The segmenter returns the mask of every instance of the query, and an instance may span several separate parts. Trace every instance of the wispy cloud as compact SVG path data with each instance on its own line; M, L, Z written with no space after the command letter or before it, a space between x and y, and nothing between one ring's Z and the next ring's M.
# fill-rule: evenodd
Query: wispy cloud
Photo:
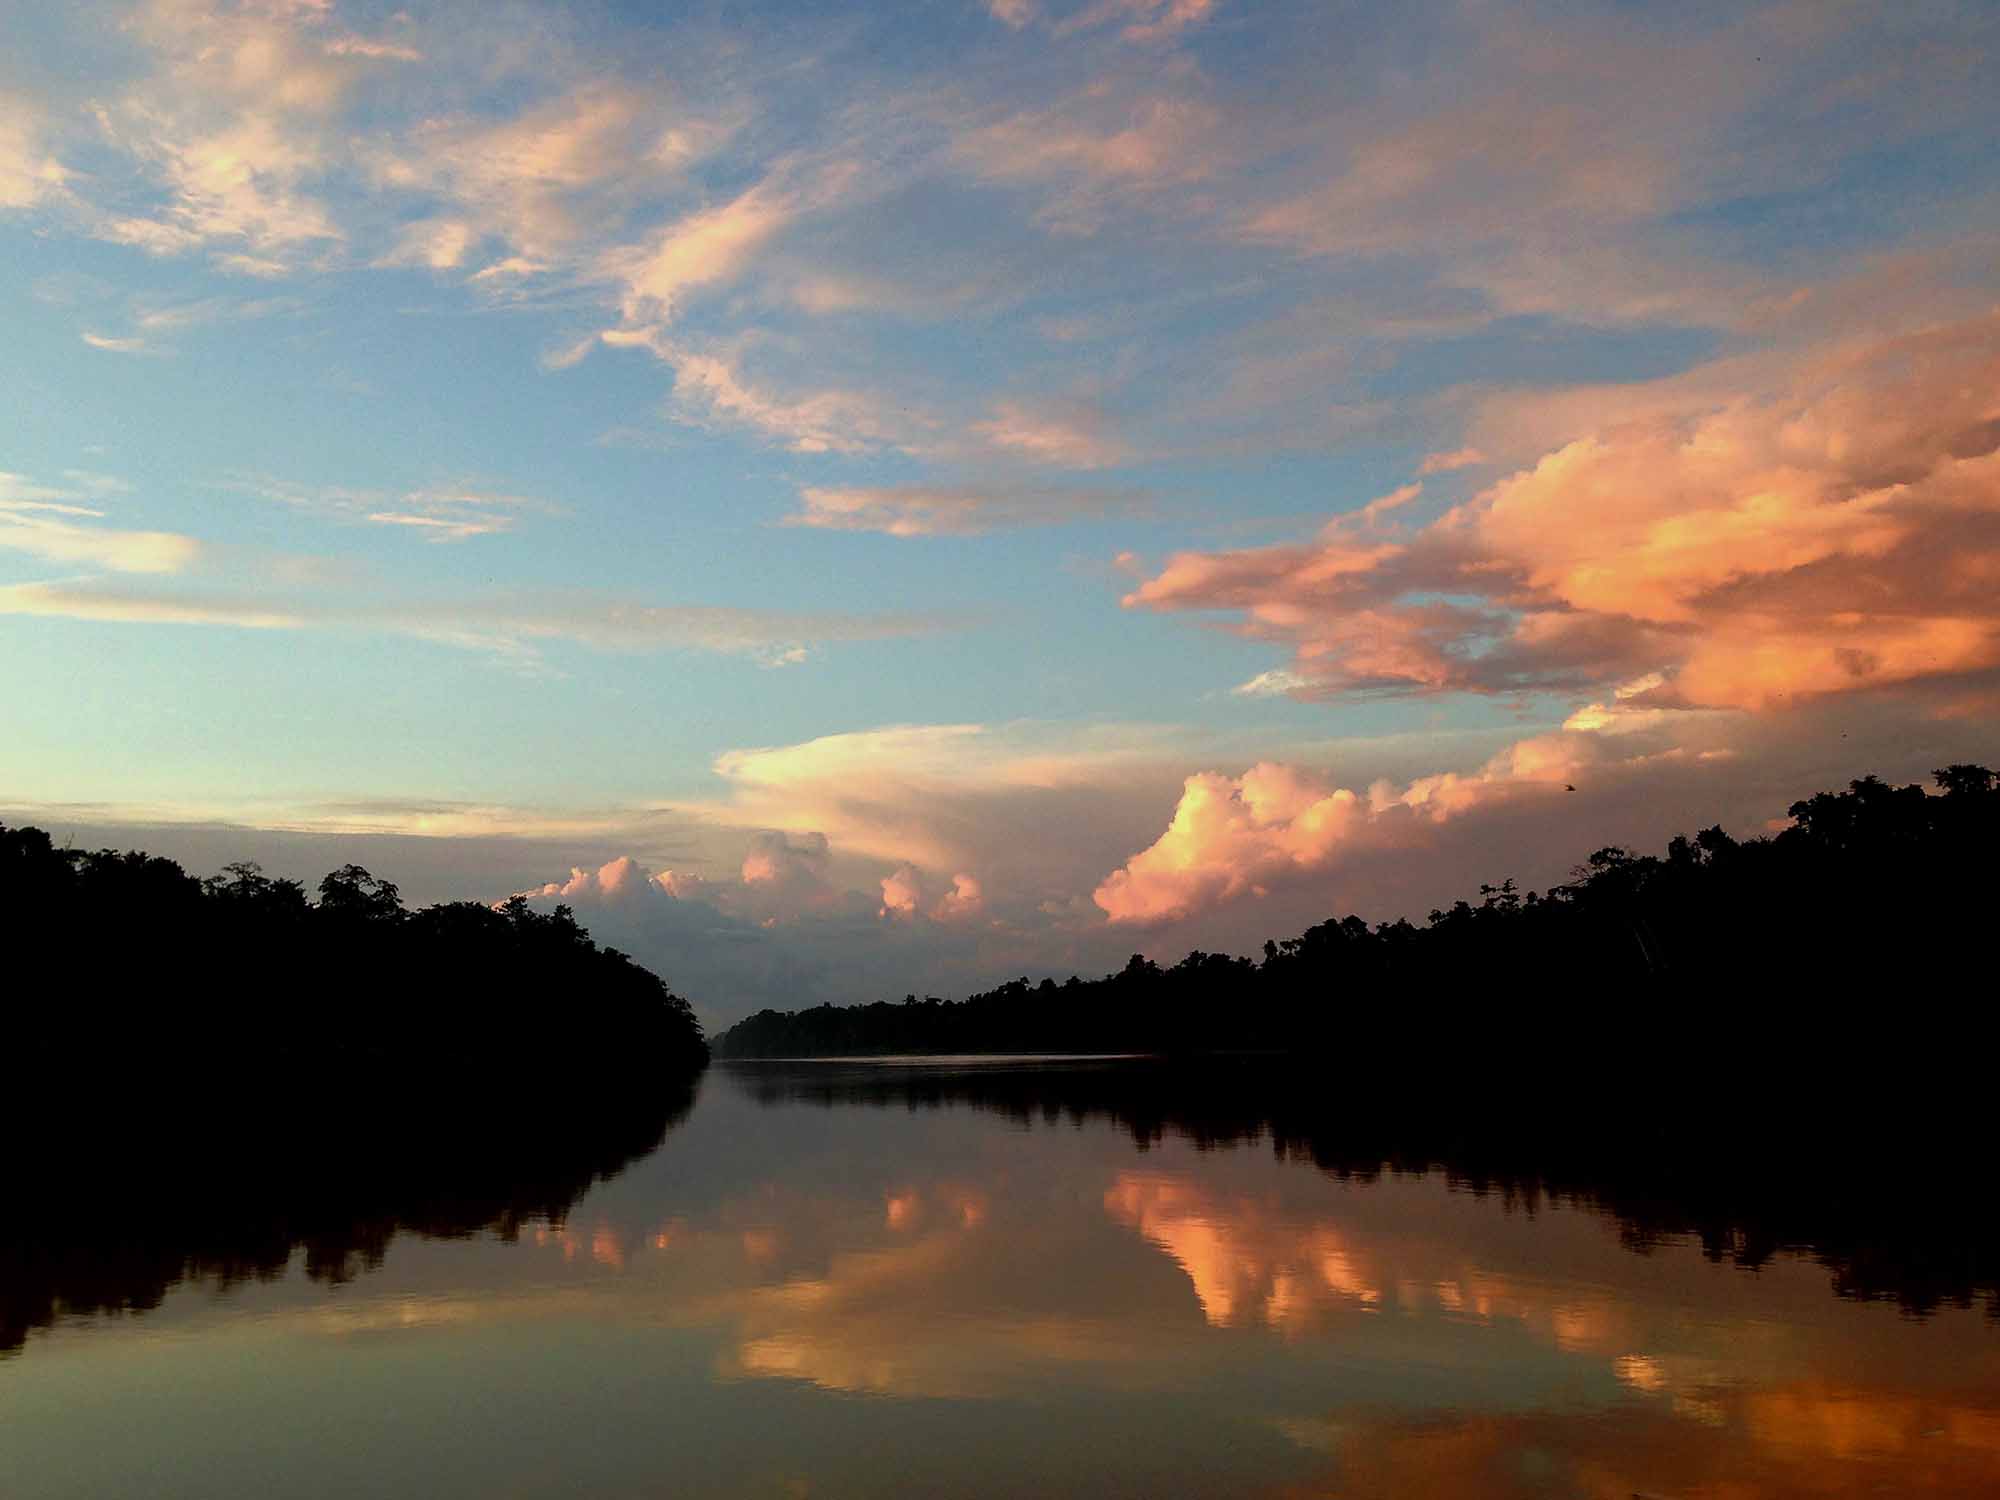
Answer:
M0 88L0 210L30 208L60 189L69 174L42 144L47 112L22 97L14 96Z
M615 652L693 650L744 657L758 663L790 659L818 645L916 636L954 628L959 622L935 615L805 613L720 606L647 604L584 594L492 593L453 599L369 597L292 589L279 592L204 582L175 587L143 587L121 580L88 579L18 584L0 591L0 613L147 624L236 626L249 628L358 630L407 636L528 665L538 661L542 647L556 642ZM70 554L80 560L134 572L160 572L183 566L192 555L172 549L185 538L156 538L149 534L105 534L118 539ZM28 549L59 557L62 541ZM0 525L0 545L10 533Z
M1131 447L1116 435L1106 414L1094 401L1078 400L1004 400L994 404L992 417L971 425L973 435L994 449L1052 467L1086 470L1116 466L1132 456Z
M264 476L241 476L227 481L223 487L317 516L340 521L407 528L434 541L456 541L513 530L522 514L563 515L565 508L537 498L502 493L475 486L425 486L404 491L305 485Z
M91 524L105 516L102 510L78 501L121 491L123 482L107 477L73 472L64 485L40 485L21 475L0 472L0 548L62 563L78 563L122 573L161 574L184 571L202 554L201 545L191 537L169 532L123 530Z
M970 535L997 529L1063 523L1116 514L1129 514L1146 506L1149 498L1141 491L1047 487L941 486L909 484L878 487L803 487L800 491L801 510L786 518L786 524L833 530L880 532L891 536Z
M142 338L110 336L86 330L81 336L83 342L91 347L108 352L127 354L148 354L158 352Z

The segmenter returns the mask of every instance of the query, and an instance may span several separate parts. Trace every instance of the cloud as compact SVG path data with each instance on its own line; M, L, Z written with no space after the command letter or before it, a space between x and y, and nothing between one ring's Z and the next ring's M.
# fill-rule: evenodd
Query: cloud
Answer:
M752 836L735 880L716 880L694 873L669 869L656 874L630 855L620 856L594 869L572 868L568 878L519 893L533 898L550 898L573 904L621 905L655 900L702 901L732 916L765 927L796 921L809 913L826 911L842 904L842 896L827 880L831 849L823 834L790 835L766 830Z
M1073 178L1109 183L1155 184L1188 181L1207 175L1214 167L1213 157L1202 148L1218 121L1214 110L1193 100L1163 96L1107 99L1102 91L1090 91L1072 105L1045 112L1018 114L965 135L954 145L958 155L983 175L994 179Z
M1139 509L1145 496L1126 490L905 484L879 487L801 487L801 510L786 519L786 524L823 529L877 532L893 536L967 535L1007 528L1065 523Z
M43 110L26 99L10 94L0 87L0 210L31 208L62 187L69 174L40 147L45 118Z
M929 870L984 870L998 856L1012 868L1010 883L1025 887L1060 883L1075 872L1080 850L1092 847L1131 823L1116 814L1121 799L1107 796L1107 788L1124 784L1138 800L1177 783L1172 756L1157 734L1130 727L988 726L970 723L903 725L826 736L790 745L732 750L716 758L713 768L728 786L720 801L671 804L682 812L740 826L811 828L826 831L840 848L884 862Z
M1758 388L1690 395L1577 435L1409 538L1372 538L1337 520L1316 542L1225 553L1182 553L1126 597L1130 608L1231 611L1240 634L1290 645L1302 695L1326 696L1361 688L1416 690L1594 689L1660 672L1659 703L1748 708L2000 665L2000 405L2000 313L1806 352Z
M114 337L87 331L81 334L82 341L90 347L109 352L132 354L144 354L156 352L144 339L136 337Z
M522 514L561 515L564 508L543 500L467 486L434 485L403 491L302 485L267 476L251 475L230 479L224 487L305 513L335 520L402 528L433 542L450 542L512 531Z
M1132 457L1129 447L1110 432L1107 417L1094 403L1080 400L1060 401L1029 401L1007 400L995 403L992 418L973 424L970 430L980 440L994 449L1037 463L1069 469L1091 469L1116 466Z
M735 838L743 853L735 871L719 876L685 868L654 869L634 856L621 856L520 892L538 904L569 904L597 939L633 953L682 990L712 1024L724 1025L765 1004L791 1007L821 999L856 1000L905 993L911 984L987 982L996 965L979 954L985 931L971 920L984 910L979 881L961 874L943 892L911 872L927 911L885 904L902 890L895 875L880 881L884 904L836 877L834 848L824 834L765 830ZM731 835L702 834L708 850Z
M422 62L425 54L413 47L389 41L349 35L331 39L324 44L324 50L330 55L340 57L351 56L405 62Z
M645 348L674 370L674 410L685 420L743 427L797 452L855 454L886 446L913 452L924 440L919 434L925 420L907 409L867 392L833 388L794 393L759 385L744 374L739 360L726 353L704 350L676 341L658 327L609 330L599 336L607 346Z
M1035 212L1035 223L1060 236L1087 237L1098 233L1114 215L1134 205L1150 205L1166 193L1200 184L1222 170L1233 153L1218 110L1192 92L1149 93L1108 80L1045 109L1020 110L957 135L951 147L953 158L982 180L1006 184L1046 185L1054 190Z
M202 554L201 544L189 536L159 531L126 531L84 523L103 517L103 511L74 502L108 491L100 476L75 475L68 486L41 486L20 475L0 472L0 548L62 563L79 563L127 574L164 574L185 571Z
M922 918L937 922L965 921L978 917L986 910L982 883L974 876L963 872L953 876L947 889L939 890L935 882L912 866L905 863L880 881L881 901L880 916L907 921Z
M371 512L365 518L369 523L410 528L432 541L451 542L506 531L512 528L512 518L494 517L474 519L392 512Z
M626 324L643 326L671 320L690 291L734 279L798 210L794 196L769 183L760 183L728 201L665 225L641 244L608 253L600 264L600 275L622 286L621 305Z
M1218 0L1093 0L1053 25L1054 34L1061 37L1124 21L1120 34L1124 41L1140 43L1171 39L1188 27L1206 20L1215 7Z
M728 125L675 108L661 91L598 79L530 104L507 119L465 114L436 117L373 152L369 170L378 183L394 190L429 195L438 211L411 225L386 263L416 263L443 270L460 266L488 235L502 241L510 253L474 274L475 283L566 267L587 276L600 256L597 273L620 281L646 264L647 246L606 252L606 239L623 232L628 219L681 181L688 167L728 135ZM681 229L684 261L696 232L685 223L658 231L651 248L656 260L661 242ZM715 249L715 215L707 216L711 252Z
M193 595L148 594L91 584L55 583L27 583L0 586L0 615L20 615L130 624L216 625L256 629L291 629L307 623L301 616L245 600L216 599Z
M1433 452L1426 455L1419 465L1419 473L1426 476L1437 473L1450 472L1484 463L1486 457L1477 447L1465 446L1454 450Z
M212 625L260 628L360 630L398 635L486 654L526 667L539 663L541 647L558 642L611 652L696 650L766 661L796 661L802 648L824 643L894 638L946 628L946 622L928 616L812 614L718 606L641 604L587 594L492 593L455 599L377 597L224 585L141 587L127 581L86 579L22 584L0 589L0 613L138 624ZM0 543L47 556L66 556L133 573L173 571L186 566L200 551L197 542L164 534L97 532L31 519L0 522Z
M1400 790L1383 781L1363 792L1334 786L1296 767L1266 761L1235 777L1209 771L1189 777L1168 827L1153 844L1131 858L1097 887L1092 900L1116 923L1142 924L1182 920L1197 912L1321 875L1360 841L1393 842L1411 820L1445 821L1499 797L1561 792L1600 752L1583 736L1554 735L1521 741L1470 775L1446 773L1419 778Z
M1311 687L1309 680L1287 669L1277 668L1261 672L1231 689L1232 695L1259 698L1288 696Z
M1170 38L1182 30L1205 20L1217 4L1217 0L1123 0L1123 8L1141 18L1125 27L1121 35L1128 41L1150 41Z
M992 16L1015 29L1024 27L1037 17L1037 6L1034 0L987 0L987 9Z
M1373 524L1390 511L1401 508L1420 497L1423 492L1421 481L1405 484L1366 503L1352 518L1342 517L1331 523L1326 534L1335 535L1347 525L1356 522L1365 525Z

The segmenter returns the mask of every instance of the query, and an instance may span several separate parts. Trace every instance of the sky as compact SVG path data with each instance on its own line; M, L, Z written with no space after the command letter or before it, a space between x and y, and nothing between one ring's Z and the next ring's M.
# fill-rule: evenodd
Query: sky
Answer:
M1742 836L1781 827L1790 801L1870 772L1903 782L2000 748L2000 110L1990 91L2000 12L1988 4L1246 4L1239 0L993 0L865 7L220 0L0 4L0 816L87 845L143 845L204 873L239 857L305 880L355 859L421 902L534 893L657 969L716 1026L762 1006L883 998L1261 945L1333 914L1412 918L1506 876L1545 890L1591 849L1719 824Z

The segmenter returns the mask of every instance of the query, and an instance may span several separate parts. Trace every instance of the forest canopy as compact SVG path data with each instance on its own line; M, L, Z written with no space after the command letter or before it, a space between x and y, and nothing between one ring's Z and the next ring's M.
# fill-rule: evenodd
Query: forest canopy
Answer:
M1637 1062L1697 1053L1771 1057L1774 1048L1804 1059L1833 1043L1854 1023L1826 1001L1867 998L1884 1024L1900 997L1969 1005L1968 1022L1988 1034L1992 1005L1986 923L1994 916L1993 860L2000 845L2000 776L1980 765L1954 765L1934 772L1935 790L1865 778L1793 803L1790 825L1774 835L1739 841L1717 825L1673 839L1659 856L1608 845L1586 855L1563 885L1525 893L1507 878L1416 923L1331 918L1288 940L1266 942L1260 959L1194 951L1168 968L1135 954L1122 971L1093 979L1018 979L958 1002L932 998L754 1014L716 1038L717 1056L741 1058L914 1053L1301 1050L1371 1054L1416 1043L1542 1065L1629 1049Z
M311 896L299 881L267 877L255 863L238 863L202 880L172 861L137 851L63 849L38 827L0 827L0 912L6 913L1 1021L16 1059L76 1052L96 1066L285 1061L313 1072L364 1062L377 1067L505 1064L532 1069L526 1083L546 1086L579 1069L684 1073L705 1063L708 1048L690 1004L624 953L597 945L567 907L540 914L519 896L497 907L462 901L406 910L396 886L351 863L326 875Z

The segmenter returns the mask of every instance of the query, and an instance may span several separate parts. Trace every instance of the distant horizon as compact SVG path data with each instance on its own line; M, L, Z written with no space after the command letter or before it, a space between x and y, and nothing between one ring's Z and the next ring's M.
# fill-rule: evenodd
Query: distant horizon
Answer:
M1690 854L1709 858L1717 849L1774 843L1773 835L1806 833L1811 838L1816 813L1821 824L1831 815L1837 828L1854 813L1840 811L1843 807L1872 806L1865 798L1887 794L1884 810L1897 805L1912 792L1921 793L1921 801L1938 810L1924 815L1929 838L1955 828L1956 843L1940 847L1936 853L1963 860L1966 841L1991 824L1991 801L2000 773L1980 764L1961 763L1935 769L1928 780L1899 784L1869 774L1792 801L1784 818L1768 819L1744 839L1735 839L1719 822L1681 828L1670 846L1658 850L1595 839L1593 848L1579 848L1563 871L1563 880L1532 883L1507 874L1479 882L1476 889L1455 889L1423 912L1407 911L1364 918L1357 912L1325 911L1308 918L1300 931L1280 935L1269 933L1237 950L1205 951L1192 946L1185 950L1135 942L1123 964L1107 960L1106 971L1029 967L1025 974L1018 970L980 985L938 995L933 986L903 991L908 998L950 1002L988 998L1023 979L1045 987L1060 978L1065 985L1081 982L1088 986L1141 959L1159 965L1169 958L1251 960L1255 949L1269 962L1275 947L1291 947L1291 939L1309 935L1303 930L1360 920L1366 928L1420 927L1474 905L1527 903L1530 910L1538 897L1569 899L1586 886L1594 870L1609 856L1637 862L1624 867L1633 869ZM599 872L599 883L610 887L608 894L583 914L597 919L595 927L588 919L578 923L599 944L627 952L626 941L635 934L643 941L658 899L678 899L656 880L635 878L627 868ZM897 977L892 973L877 987L789 1002L765 1003L733 992L695 989L687 998L712 1039L750 1016L772 1011L794 1014L823 1006L893 1004ZM394 888L407 912L468 899L498 909L526 898L528 905L574 912L558 891L515 891L499 902L448 893L438 897L405 888L392 868L363 868L363 873ZM900 1056L933 1061L956 1056L1038 1056L1050 1058L1132 1057L1154 1055L1146 1050L1128 1052L1054 1051L1026 1047L975 1052L864 1053L878 1060ZM309 897L321 883L296 869L264 869L262 862L239 855L219 862L213 871L183 864L184 872L197 880L247 870L267 879L290 879ZM670 973L655 962L647 965L672 987L687 989L687 973L691 968L698 979L715 960L714 951L696 940L684 943L672 957L681 960ZM123 852L173 858L166 850L147 847L143 839L122 845ZM784 1061L830 1060L857 1054L784 1054ZM54 846L86 852L102 846L54 837ZM1938 801L1972 788L1977 802ZM1682 952L1668 968L1670 973L1695 960L1694 954ZM347 875L360 861L337 857L338 875ZM1703 957L1703 963L1726 962L1731 956L1722 948ZM1177 924L1165 924L1155 931L1168 940L1180 930ZM219 828L206 830L218 837L242 834L246 830ZM8 830L7 809L0 807L0 833ZM1963 883L1963 870L1943 877ZM1787 936L1795 941L1806 934L1792 931ZM1722 837L1711 846L1710 835L1719 832ZM1884 829L1863 837L1882 837Z

